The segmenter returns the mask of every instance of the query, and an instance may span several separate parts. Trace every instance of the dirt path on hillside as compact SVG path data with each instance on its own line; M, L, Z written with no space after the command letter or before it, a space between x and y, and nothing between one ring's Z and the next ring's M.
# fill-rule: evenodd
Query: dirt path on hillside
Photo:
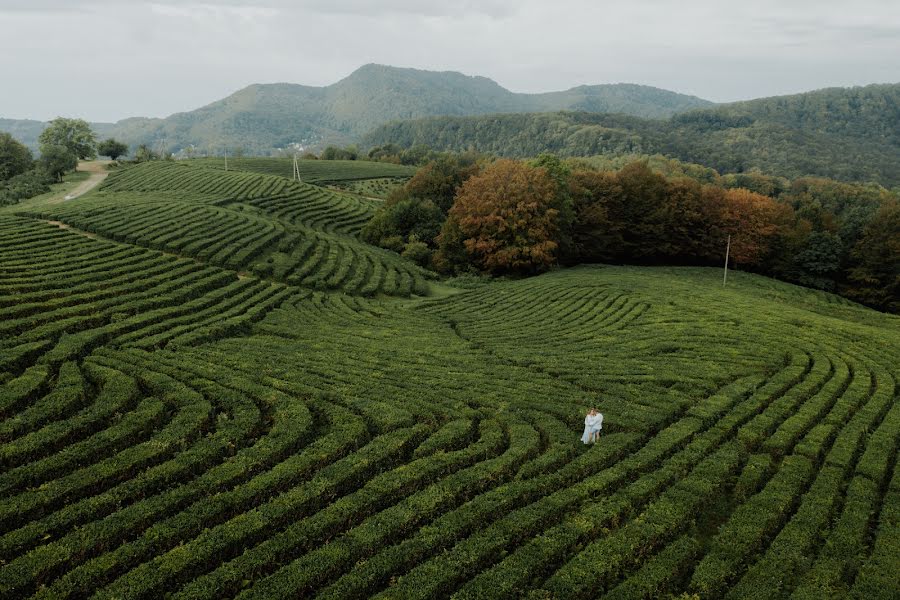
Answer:
M67 192L61 192L48 200L48 204L55 204L74 199L83 195L97 186L105 180L109 173L106 169L106 165L111 161L88 161L84 162L80 162L77 170L90 173L89 178L81 183L74 189Z

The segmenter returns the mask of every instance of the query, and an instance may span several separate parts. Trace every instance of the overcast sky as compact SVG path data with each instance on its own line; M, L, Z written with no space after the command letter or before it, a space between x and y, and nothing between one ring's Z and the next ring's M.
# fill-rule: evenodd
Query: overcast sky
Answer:
M722 102L829 87L900 81L900 0L615 0L273 0L141 1L131 0L0 0L0 117L48 119L61 114L105 122L131 116L162 116L203 106L251 83L287 82L324 86L343 78L365 62L488 76L513 91L532 92L559 90L582 84L625 82L647 84Z

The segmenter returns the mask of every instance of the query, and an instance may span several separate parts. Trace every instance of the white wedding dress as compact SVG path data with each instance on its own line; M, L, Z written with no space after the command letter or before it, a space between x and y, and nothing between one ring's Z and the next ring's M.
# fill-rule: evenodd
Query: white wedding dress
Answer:
M584 444L589 444L592 433L599 433L602 429L603 415L599 413L596 415L587 415L585 419L585 428L581 439Z

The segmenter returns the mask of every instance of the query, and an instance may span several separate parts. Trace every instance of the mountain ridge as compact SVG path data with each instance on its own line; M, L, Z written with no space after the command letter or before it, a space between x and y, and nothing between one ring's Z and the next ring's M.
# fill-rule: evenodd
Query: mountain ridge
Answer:
M589 110L597 112L621 112L648 117L665 117L694 108L714 105L706 100L658 88L633 84L580 85L566 90L532 94L513 92L487 77L467 75L456 71L434 71L386 66L370 63L332 84L320 87L291 83L250 84L225 97L195 109L160 118L132 117L112 123L93 123L96 132L102 137L113 136L133 146L143 143L176 152L193 144L203 151L212 146L242 147L249 153L263 154L292 143L311 146L333 143L352 143L368 131L388 122L425 116L487 114L507 112L543 112L549 110ZM25 134L20 139L29 146L37 147L35 126L0 119L0 129L14 129Z
M627 115L581 112L513 113L484 116L446 116L394 122L380 126L363 137L364 146L394 144L405 147L424 143L437 150L476 150L509 157L533 156L541 152L552 152L565 156L588 156L594 154L660 154L710 167L727 174L756 170L791 178L812 175L857 182L876 182L890 186L900 185L900 84L874 84L851 88L827 88L806 93L752 100L687 111L665 120L644 119Z

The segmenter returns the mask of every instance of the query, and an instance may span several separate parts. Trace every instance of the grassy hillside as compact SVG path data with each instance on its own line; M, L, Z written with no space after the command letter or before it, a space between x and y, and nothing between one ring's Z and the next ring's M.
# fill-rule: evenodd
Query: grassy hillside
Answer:
M281 178L162 162L115 172L97 193L52 207L0 212L0 593L3 597L190 598L436 598L596 597L635 598L687 592L705 598L893 598L900 592L896 578L900 469L896 459L900 426L900 320L825 294L737 272L723 289L718 269L583 267L523 280L493 282L464 291L447 287L427 298L396 298L386 284L367 298L349 280L373 281L379 268L413 279L420 272L397 256L366 247L353 236L366 207L361 201ZM344 278L317 267L315 281L254 270L268 256L311 254L327 243L334 264L348 265ZM597 405L605 416L600 443L587 447L579 441L585 409Z
M487 78L467 76L456 72L437 72L369 64L330 86L316 87L284 83L251 85L225 98L195 110L175 114L163 119L133 118L110 124L93 124L101 136L114 136L134 147L142 143L163 147L173 152L193 145L203 152L221 153L223 147L240 147L252 154L267 154L273 149L292 144L350 143L367 131L390 121L434 115L467 115L517 111L580 110L619 112L650 117L663 117L694 108L713 105L708 101L652 87L629 84L582 86L565 91L542 94L520 94L509 91ZM35 122L10 122L7 126L26 133L28 142L36 139L37 134L31 135Z
M547 151L569 156L585 156L607 153L660 153L727 172L743 172L754 168L787 177L815 175L851 181L876 181L888 186L900 185L900 141L896 125L900 120L900 84L843 89L831 89L790 96L770 98L687 112L665 120L649 120L626 116L583 113L507 114L473 117L439 117L387 124L364 137L365 145L399 144L404 147L422 143L441 150L478 150L506 156L532 156Z
M316 184L328 184L364 180L389 178L406 179L415 174L416 167L387 163L359 160L300 160L299 165L301 181ZM229 169L277 175L291 179L293 175L293 158L263 158L259 157L245 158L228 158ZM188 164L224 170L225 158L201 158L191 160Z
M121 242L188 256L236 271L253 273L276 281L319 289L340 289L348 293L365 295L384 294L406 296L427 291L426 272L391 253L359 242L355 237L374 212L374 202L281 177L234 171L225 172L179 162L148 162L114 173L90 199L23 211L32 217L59 222Z

